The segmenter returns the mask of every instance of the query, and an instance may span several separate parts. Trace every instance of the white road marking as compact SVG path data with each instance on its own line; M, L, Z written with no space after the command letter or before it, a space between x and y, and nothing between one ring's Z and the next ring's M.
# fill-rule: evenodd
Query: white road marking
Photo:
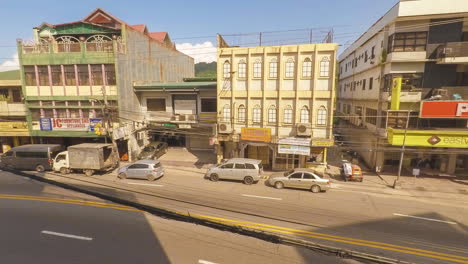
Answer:
M447 223L450 224L454 225L458 224L456 222L446 221L435 219L428 218L415 216L408 215L396 213L393 213L393 215L398 216L413 218L425 220L437 222Z
M137 183L129 182L126 184L137 185L151 186L158 187L163 187L163 185L155 184L138 183Z
M94 239L90 237L79 236L68 234L61 233L50 231L45 230L40 233L46 234L58 236L64 237L77 239L90 241Z
M218 264L216 263L204 260L200 260L202 259L198 260L198 263L201 264Z
M262 196L250 195L246 194L242 194L242 196L249 197L258 198L265 199L278 200L282 200L282 198L268 197Z

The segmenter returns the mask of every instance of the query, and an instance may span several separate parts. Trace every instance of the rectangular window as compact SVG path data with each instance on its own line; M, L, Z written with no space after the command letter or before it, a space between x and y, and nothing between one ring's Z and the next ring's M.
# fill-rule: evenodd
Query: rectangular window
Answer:
M88 65L78 65L77 68L78 68L78 72L79 84L81 86L86 85L90 85L89 80L89 76Z
M64 65L65 83L65 85L70 86L75 86L76 84L76 80L75 69L74 65Z
M231 74L231 66L229 62L227 60L223 65L223 77L226 78L230 78Z
M35 70L34 66L24 66L25 80L27 86L33 86L37 85L36 83L36 79Z
M254 108L253 111L253 123L260 123L261 121L261 109L259 108Z
M39 80L39 85L42 86L49 86L50 84L49 79L48 66L37 66L38 70Z
M230 107L224 107L223 110L223 121L228 122L230 121Z
M293 78L294 76L294 63L293 61L289 61L286 63L285 72L285 77L288 78Z
M146 99L147 109L147 111L166 111L166 100L163 98L154 98L152 99Z
M276 108L270 108L268 111L268 122L271 123L276 123L276 118L277 114L276 112Z
M91 65L92 83L95 86L99 85L103 85L102 67L102 65L98 64L96 65Z
M245 122L245 111L246 111L245 107L239 107L238 112L238 122Z
M366 79L363 79L362 82L362 90L365 90L366 86Z
M371 124L376 125L377 115L377 110L375 109L370 108L366 108L366 122Z
M253 77L256 78L261 78L262 76L262 64L259 62L255 62L253 66Z
M303 62L302 76L305 77L312 77L312 62L309 60Z
M427 42L427 32L408 32L406 33L396 33L390 36L389 39L388 48L389 52L393 52L393 51L397 52L418 51L425 51Z
M374 59L375 57L375 46L373 46L371 50L371 59Z
M329 67L330 63L328 59L326 58L324 58L320 63L320 76L323 77L328 77L329 75Z
M55 65L51 66L52 84L54 86L59 86L63 85L62 82L62 77L61 66L59 65Z
M284 123L288 124L292 124L292 109L288 109L290 108L284 110Z
M269 67L269 77L272 78L277 78L277 73L278 69L277 64L278 66L277 62L270 62Z
M373 77L370 77L369 80L369 90L372 90L373 86Z
M238 64L238 78L246 78L246 63L241 62L241 63Z
M12 98L13 96L12 101L15 102L22 102L21 89L12 89Z
M106 64L105 67L105 71L106 85L116 85L116 81L115 68L113 64Z
M368 51L367 50L365 51L364 62L366 62L368 61Z
M217 112L217 99L215 98L201 98L201 112Z

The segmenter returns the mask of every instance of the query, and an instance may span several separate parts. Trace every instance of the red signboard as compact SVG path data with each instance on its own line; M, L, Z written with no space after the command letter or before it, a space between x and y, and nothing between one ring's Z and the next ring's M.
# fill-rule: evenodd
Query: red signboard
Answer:
M463 119L468 118L468 101L421 101L420 118L458 118Z

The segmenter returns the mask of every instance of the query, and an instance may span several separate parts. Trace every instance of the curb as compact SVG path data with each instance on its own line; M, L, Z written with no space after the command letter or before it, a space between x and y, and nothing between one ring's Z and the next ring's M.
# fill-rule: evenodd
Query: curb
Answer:
M252 228L248 228L215 221L208 220L197 216L191 216L188 212L187 214L139 203L113 196L89 190L72 185L60 182L20 171L12 171L6 170L16 175L27 177L31 179L61 187L67 189L83 193L120 204L130 206L152 214L163 218L186 222L193 223L223 231L227 231L256 238L265 241L277 244L281 244L293 246L297 246L342 258L347 258L381 264L411 264L413 263L398 260L365 253L328 246L316 243L271 232L257 230Z

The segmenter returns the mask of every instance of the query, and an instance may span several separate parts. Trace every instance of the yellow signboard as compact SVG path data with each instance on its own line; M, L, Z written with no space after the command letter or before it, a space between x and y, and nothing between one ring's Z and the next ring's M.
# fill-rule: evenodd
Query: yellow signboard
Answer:
M241 140L256 141L267 142L271 142L271 129L269 128L248 128L242 127L241 130Z
M399 110L400 108L400 98L402 83L402 78L400 77L396 77L398 78L394 78L392 83L391 100L391 110Z
M468 133L465 131L452 131L424 130L408 130L406 134L405 146L433 147L452 148L468 148ZM404 139L404 130L388 129L388 142L392 145L402 146Z
M316 140L312 139L311 144L313 146L324 147L328 147L333 146L333 141L331 140Z

